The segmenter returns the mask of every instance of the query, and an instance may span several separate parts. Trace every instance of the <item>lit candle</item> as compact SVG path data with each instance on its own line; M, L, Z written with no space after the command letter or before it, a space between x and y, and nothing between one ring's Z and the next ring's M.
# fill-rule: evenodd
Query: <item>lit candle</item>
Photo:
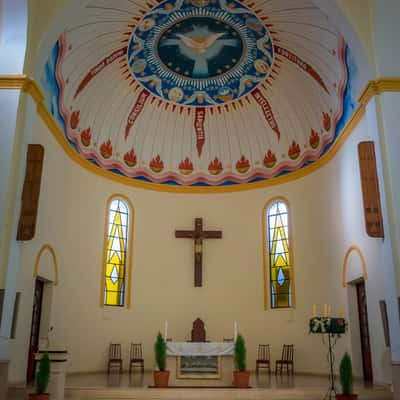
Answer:
M312 311L312 316L315 317L317 316L317 305L315 304L313 304Z
M165 342L167 340L168 326L168 321L165 321L164 334L164 338Z
M234 341L236 342L238 332L237 329L237 323L235 320L234 325Z
M324 304L324 309L323 316L326 317L328 316L328 305L326 304Z

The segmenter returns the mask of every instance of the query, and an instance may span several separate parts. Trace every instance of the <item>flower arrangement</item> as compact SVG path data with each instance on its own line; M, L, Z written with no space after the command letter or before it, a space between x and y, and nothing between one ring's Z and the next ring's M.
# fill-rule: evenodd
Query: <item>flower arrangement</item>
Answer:
M309 333L321 334L328 333L340 335L345 333L347 328L347 323L344 318L324 317L312 317L309 322Z

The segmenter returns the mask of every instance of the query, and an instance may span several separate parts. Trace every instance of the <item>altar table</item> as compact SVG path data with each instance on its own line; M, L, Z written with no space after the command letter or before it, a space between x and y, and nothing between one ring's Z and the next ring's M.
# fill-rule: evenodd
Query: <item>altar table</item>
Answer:
M170 385L189 386L197 385L212 386L232 386L233 374L233 360L234 342L167 342L167 368L170 372ZM211 373L207 373L207 368L213 370L214 365L216 370ZM193 367L193 372L189 372L191 367ZM196 378L195 382L189 381Z

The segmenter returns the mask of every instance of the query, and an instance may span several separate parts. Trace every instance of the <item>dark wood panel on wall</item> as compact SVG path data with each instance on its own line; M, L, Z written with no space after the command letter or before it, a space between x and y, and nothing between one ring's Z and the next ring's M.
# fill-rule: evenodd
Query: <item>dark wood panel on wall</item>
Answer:
M379 303L381 313L382 323L386 347L390 347L391 345L390 338L390 334L387 309L386 301L384 300L380 300Z
M26 169L22 195L20 219L19 220L17 236L17 240L30 240L34 237L38 210L40 189L44 155L44 149L42 145L36 144L29 144L27 152Z
M375 155L374 142L370 141L358 143L358 149L360 170L363 200L365 220L367 234L372 237L378 237L383 238L384 234L383 221L381 207L379 185L376 164L376 159Z

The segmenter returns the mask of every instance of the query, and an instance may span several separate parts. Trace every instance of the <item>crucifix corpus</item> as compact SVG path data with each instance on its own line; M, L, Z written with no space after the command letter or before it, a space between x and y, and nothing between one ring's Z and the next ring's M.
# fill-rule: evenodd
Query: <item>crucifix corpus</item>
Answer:
M222 231L213 231L203 230L203 218L195 218L195 229L190 231L191 230L175 230L175 238L185 238L194 239L194 287L202 287L202 253L203 239L222 239Z

